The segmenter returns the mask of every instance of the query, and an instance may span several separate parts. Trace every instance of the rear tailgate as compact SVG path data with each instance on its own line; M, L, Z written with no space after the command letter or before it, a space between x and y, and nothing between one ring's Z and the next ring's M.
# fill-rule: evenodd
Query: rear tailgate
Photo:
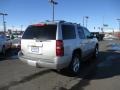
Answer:
M53 59L56 55L56 37L57 25L55 24L48 24L50 25L44 24L36 24L38 25L33 25L28 27L26 31L24 32L21 42L21 48L24 54L29 57L41 58L48 59Z
M38 58L51 59L55 57L56 55L56 40L52 40L42 41L37 40L39 41L35 40L21 40L21 44L22 44L21 48L23 51L23 52L26 56Z

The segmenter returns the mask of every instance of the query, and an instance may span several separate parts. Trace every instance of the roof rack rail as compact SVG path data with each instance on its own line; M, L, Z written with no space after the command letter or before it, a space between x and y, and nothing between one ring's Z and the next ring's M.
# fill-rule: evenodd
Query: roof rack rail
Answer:
M61 20L60 19L60 23L63 23L67 21Z
M50 22L50 20L45 20L46 22Z
M64 20L53 20L55 21L48 20L44 20L47 22L55 22L66 23L75 24L77 23L69 22L68 22Z
M55 21L48 20L44 20L47 22L52 22L56 21L57 22L62 22L60 23L65 22L67 21L62 20L53 20Z
M44 20L49 22L53 21L51 20ZM53 20L55 21L65 21L63 20Z

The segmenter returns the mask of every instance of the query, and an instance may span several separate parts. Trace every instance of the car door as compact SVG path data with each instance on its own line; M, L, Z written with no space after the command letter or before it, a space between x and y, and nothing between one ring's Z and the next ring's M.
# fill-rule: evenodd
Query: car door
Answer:
M88 43L88 42L86 38L85 37L84 30L83 32L83 27L78 26L80 27L77 28L78 32L79 40L78 39L80 47L82 50L82 56L84 57L88 55L89 54L88 51L88 45L87 47Z
M83 28L84 31L86 44L87 54L90 54L93 50L93 45L92 41L91 34L87 28Z
M71 56L73 50L76 48L77 44L76 39L75 26L74 24L68 24L70 23L66 24L61 24L62 33L62 37L64 45L64 55L68 55L66 56L70 55Z

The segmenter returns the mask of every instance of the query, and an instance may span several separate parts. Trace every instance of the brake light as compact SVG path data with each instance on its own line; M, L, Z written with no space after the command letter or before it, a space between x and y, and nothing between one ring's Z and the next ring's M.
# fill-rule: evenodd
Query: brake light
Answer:
M35 24L32 26L45 26L47 24Z
M56 56L64 56L64 50L63 41L61 40L56 40Z

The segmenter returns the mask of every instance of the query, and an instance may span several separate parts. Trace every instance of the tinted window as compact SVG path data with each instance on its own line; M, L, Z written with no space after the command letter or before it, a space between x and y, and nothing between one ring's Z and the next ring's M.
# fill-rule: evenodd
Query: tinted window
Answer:
M75 27L72 25L62 25L62 31L63 39L75 39L76 37L75 31Z
M84 32L82 27L78 27L78 34L80 39L84 39L85 37Z
M52 40L56 39L56 33L57 25L46 25L42 26L29 26L25 32L24 33L22 38L25 39L33 39L36 38L34 39L47 40Z

